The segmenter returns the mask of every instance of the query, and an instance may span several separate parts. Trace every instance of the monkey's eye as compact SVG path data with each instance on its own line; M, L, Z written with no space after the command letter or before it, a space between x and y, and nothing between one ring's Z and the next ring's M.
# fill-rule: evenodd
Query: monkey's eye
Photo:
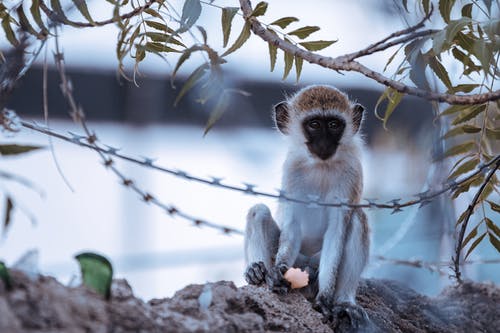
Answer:
M338 121L334 120L332 122L331 120L328 124L328 127L331 129L337 128L339 125Z
M320 122L316 120L313 120L309 122L308 125L311 129L319 129L321 126Z

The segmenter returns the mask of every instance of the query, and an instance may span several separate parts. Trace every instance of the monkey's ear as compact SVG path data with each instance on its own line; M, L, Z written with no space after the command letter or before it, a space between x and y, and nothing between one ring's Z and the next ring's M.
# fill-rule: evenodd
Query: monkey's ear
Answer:
M288 134L288 129L287 127L290 119L289 114L289 104L285 101L283 101L274 106L274 113L273 111L274 118L276 125L280 132L286 135Z
M353 129L354 133L357 133L361 125L362 120L363 118L363 114L365 109L362 105L358 104L355 104L353 108L352 115L353 113L352 119L353 117Z

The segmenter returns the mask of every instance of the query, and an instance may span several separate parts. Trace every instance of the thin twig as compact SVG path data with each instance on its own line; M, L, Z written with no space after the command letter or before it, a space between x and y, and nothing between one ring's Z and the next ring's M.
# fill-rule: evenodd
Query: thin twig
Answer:
M492 177L500 166L500 158L495 164L486 177L478 191L476 193L473 199L469 205L467 209L465 218L461 225L461 227L457 241L456 246L455 252L455 256L452 260L453 262L454 272L456 280L460 283L462 282L460 268L460 260L463 241L468 224L470 218L478 201L480 196Z
M357 72L386 86L394 89L399 92L420 97L432 101L445 102L451 104L473 105L496 100L500 98L500 90L481 94L461 95L457 95L442 93L436 93L407 85L389 78L367 67L356 61L346 61L345 56L340 56L335 58L323 56L300 48L288 42L264 28L257 18L251 16L253 10L249 0L239 0L245 19L251 24L251 28L254 33L265 41L273 44L285 52L292 54L314 64L337 71L352 71Z
M434 9L434 7L431 3L431 7L429 12L421 21L414 25L405 29L395 32L391 34L385 38L359 51L350 54L344 55L349 62L357 58L377 52L384 50L388 48L414 39L420 37L432 34L439 30L428 30L417 32L415 31L425 26L426 21L430 19ZM393 41L386 43L390 40L403 35L408 35Z
M43 102L43 109L45 125L50 128L49 122L48 96L48 74L47 51L47 47L45 50L43 69L43 80L42 84ZM51 136L48 136L48 140L51 153L53 161L59 174L64 182L71 192L75 192L74 189L68 179L63 172L58 160L56 154Z
M63 20L61 19L59 14L51 9L45 4L44 0L40 0L39 6L49 18L54 21L59 22L73 26L78 27L91 27L102 26L118 22L116 18L112 18L107 20L101 21L95 21L91 23L72 21L67 19ZM151 7L154 3L161 2L157 0L149 0L142 6L136 8L130 12L127 13L120 16L120 20L124 20L132 17L138 14Z
M400 265L418 268L423 268L427 269L432 272L436 272L439 274L444 276L447 275L443 269L449 265L449 262L442 261L432 262L428 262L416 259L416 260L401 259L393 258L388 258L384 256L378 255L371 257L376 260L395 265ZM484 260L470 260L466 261L461 265L493 264L500 264L500 259L486 259Z

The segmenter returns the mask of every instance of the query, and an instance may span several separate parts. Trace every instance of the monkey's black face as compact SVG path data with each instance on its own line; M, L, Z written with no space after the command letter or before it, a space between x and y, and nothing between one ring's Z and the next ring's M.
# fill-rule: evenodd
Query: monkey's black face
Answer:
M322 160L326 160L335 154L337 148L346 126L345 122L342 118L335 116L312 116L304 119L302 125L303 130L306 140L306 144L310 152L318 157Z

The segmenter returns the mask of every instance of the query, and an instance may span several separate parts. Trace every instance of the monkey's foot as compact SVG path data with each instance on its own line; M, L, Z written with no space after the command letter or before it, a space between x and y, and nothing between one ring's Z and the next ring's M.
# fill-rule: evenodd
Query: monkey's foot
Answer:
M268 286L271 291L281 295L287 294L291 289L291 283L284 278L284 275L288 269L288 266L284 264L278 264L272 268L270 272L266 276L266 282Z
M245 280L246 280L248 284L257 285L258 285L262 284L265 280L267 273L266 267L262 261L258 262L255 262L249 265L244 274Z
M333 321L333 325L332 326L335 332L346 332L357 331L361 328L366 327L368 323L368 315L362 307L355 304L349 303L340 303L335 305L331 313Z
M319 296L313 306L315 310L322 313L324 317L323 320L324 323L329 323L332 328L335 332L356 332L361 328L369 326L369 319L364 309L360 306L348 302L342 303L337 303L333 304L332 299L324 296Z

